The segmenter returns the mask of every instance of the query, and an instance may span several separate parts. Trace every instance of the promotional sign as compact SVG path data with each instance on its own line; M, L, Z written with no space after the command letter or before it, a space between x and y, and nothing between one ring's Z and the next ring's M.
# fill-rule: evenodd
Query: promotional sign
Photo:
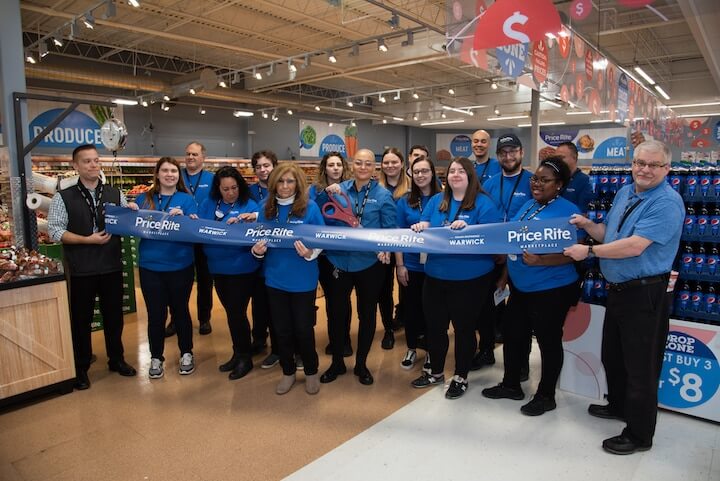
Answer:
M307 120L300 119L299 124L299 136L300 156L320 158L330 152L339 152L346 158L352 158L357 150L358 142L358 133L357 128L350 125L342 124L332 124L332 126L327 122Z
M513 44L496 48L496 55L501 69L507 76L516 77L522 73L526 62L528 49L528 44Z
M122 108L119 106L112 109L93 105L80 105L73 111L38 144L39 147L49 147L73 149L83 144L94 144L99 150L104 149L101 139L100 129L103 123L111 117L111 112L114 117L122 120ZM28 100L29 138L34 138L67 107L69 103Z
M551 0L534 0L530 2L523 0L496 0L485 12L476 24L473 44L473 48L477 50L503 46L520 43L525 44L534 41L544 39L547 32L558 32L562 25L558 11Z
M569 13L572 19L576 20L581 21L585 19L589 16L592 11L592 4L591 0L573 0L569 8Z
M576 228L570 225L567 218L479 225L471 225L459 230L452 230L445 227L428 229L418 233L408 229L380 229L294 224L291 219L287 224L267 223L241 223L231 224L182 216L172 216L164 212L131 209L107 205L105 219L107 233L158 240L234 246L247 246L266 239L270 247L294 249L294 241L301 240L307 247L334 250L378 252L383 251L421 253L484 254L521 254L525 251L536 253L557 253L576 242Z
M543 39L534 43L532 54L533 76L537 83L542 83L547 79L548 57L548 50L546 42Z
M618 79L617 94L617 103L618 117L622 122L627 118L628 114L628 101L629 97L628 82L628 78L625 73L621 73Z
M715 126L715 138L716 142L720 143L720 121L718 121Z
M580 302L575 306L571 308L566 318L563 329L563 339L564 361L559 381L559 388L563 390L595 399L602 399L607 392L605 372L600 357L600 342L602 335L605 307Z
M455 135L450 142L450 152L452 155L452 157L465 157L469 158L473 155L472 150L472 141L470 137L466 135Z
M576 129L570 128L554 128L540 129L540 141L538 147L541 151L544 147L555 147L564 142L573 142L578 150L578 159L610 160L625 160L627 147L627 129L621 127L617 128L597 129ZM629 148L628 156L632 156L632 147Z

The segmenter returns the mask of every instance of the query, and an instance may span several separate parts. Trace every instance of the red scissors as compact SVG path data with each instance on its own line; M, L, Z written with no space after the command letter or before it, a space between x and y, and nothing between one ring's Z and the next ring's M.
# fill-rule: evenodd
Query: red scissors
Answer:
M349 197L344 192L340 192L336 194L328 193L328 201L322 205L321 212L325 218L337 220L347 224L351 227L359 227L360 223L352 209ZM343 197L345 205L341 204L335 196Z

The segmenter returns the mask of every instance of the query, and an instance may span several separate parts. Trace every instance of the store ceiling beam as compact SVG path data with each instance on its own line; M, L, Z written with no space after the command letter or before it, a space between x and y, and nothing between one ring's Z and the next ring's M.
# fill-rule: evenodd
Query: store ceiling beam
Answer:
M658 28L667 28L668 26L685 23L685 19L679 18L681 19L672 19L667 21L663 21L630 25L622 27L606 30L599 32L599 36L606 36L643 30Z
M718 8L717 0L679 0L678 2L681 8L686 21L701 52L718 90L720 90L720 52L717 51L720 44L720 29L717 28L720 24L720 12Z

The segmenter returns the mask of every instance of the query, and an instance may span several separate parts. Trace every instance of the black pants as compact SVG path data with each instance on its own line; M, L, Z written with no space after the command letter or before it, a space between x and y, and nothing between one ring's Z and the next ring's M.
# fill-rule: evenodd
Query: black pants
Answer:
M124 350L122 342L123 321L122 302L123 291L122 284L122 271L112 272L113 273L85 276L70 276L70 300L71 330L76 370L87 370L90 365L90 358L92 353L91 332L91 326L96 296L99 296L100 310L103 320L103 330L107 355L110 364L123 360Z
M659 282L651 285L628 288L618 292L612 290L608 293L606 313L604 321L602 345L602 360L606 373L608 388L608 400L614 411L623 415L627 421L627 429L631 437L642 443L650 443L654 435L657 415L657 399L658 383L662 368L665 345L669 327L669 318L672 294L666 292L667 283Z
M537 390L538 394L554 398L556 385L561 371L564 356L562 342L564 322L570 307L576 303L579 294L577 281L565 286L536 292L523 292L511 285L511 292L504 320L504 341L503 348L505 369L503 383L509 387L520 388L520 371L527 365L528 355L528 342L534 331L541 354L541 378Z
M169 307L173 315L173 319L177 332L178 347L181 354L192 352L192 327L189 309L188 305L193 283L193 265L178 271L155 271L143 268L139 269L140 284L148 314L148 335L151 357L164 360L165 321Z
M404 287L401 283L399 288L403 305L404 306L402 311L405 327L406 342L408 349L416 349L418 337L426 334L426 324L423 307L423 287L425 279L425 273L421 271L412 271L408 270L408 285Z
M383 264L384 275L378 301L378 305L380 312L381 320L385 331L392 331L393 321L393 312L395 304L393 296L394 286L394 277L395 259L394 255L391 255L391 262L388 264Z
M219 274L214 274L214 283L219 298L226 312L228 325L233 345L233 355L247 359L251 359L251 334L250 325L247 315L247 309L256 278L256 272L245 274L235 274L231 275Z
M271 321L271 314L265 281L265 277L259 274L255 279L251 297L252 299L252 317L253 321L252 332L253 345L265 345L269 332L272 353L278 355L276 336L273 325Z
M376 321L377 305L384 272L384 265L377 262L362 271L352 272L337 271L337 278L332 277L330 296L332 297L330 321L333 325L331 342L333 355L333 364L337 366L344 365L343 356L344 341L347 336L347 329L346 320L350 314L348 310L350 295L354 286L357 297L356 302L359 320L358 345L356 352L356 366L365 367L367 358L373 341L376 327Z
M504 268L504 265L496 265L493 271L493 283L492 287L487 294L487 298L479 315L477 325L477 330L479 335L478 350L481 352L493 352L495 345L495 338L496 330L500 327L506 306L504 302L496 305L494 301L494 292L496 288L496 283Z
M315 341L314 328L316 315L315 310L315 290L304 292L290 292L267 287L270 304L272 320L275 330L281 366L285 375L293 375L296 370L294 355L297 351L302 358L305 375L315 375L318 371L318 357L315 347Z
M492 272L480 277L462 281L442 280L426 275L423 292L423 306L428 325L427 338L433 374L440 374L444 372L444 365L449 345L448 328L451 321L455 332L455 374L467 379L467 377L475 350L475 330L478 313L487 298L487 292L492 286Z
M333 331L335 323L330 322L332 310L331 304L334 299L329 293L332 287L334 267L325 254L318 257L319 277L319 282L323 290L325 298L325 304L326 316L328 327L328 337L332 345ZM346 322L347 330L346 328L347 335L344 341L345 345L351 346L349 333L351 324L351 307L349 295L346 301L346 307L347 317Z
M207 263L207 258L200 243L194 246L194 261L196 277L197 293L196 297L198 318L199 324L210 321L213 304L213 278L209 271Z

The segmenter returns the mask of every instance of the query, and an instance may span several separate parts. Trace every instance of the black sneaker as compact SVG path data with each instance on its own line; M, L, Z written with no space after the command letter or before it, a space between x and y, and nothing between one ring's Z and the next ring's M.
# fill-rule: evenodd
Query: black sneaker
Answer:
M394 334L392 330L386 330L385 333L381 342L381 345L382 349L389 350L393 349L395 341Z
M506 386L502 383L501 383L496 386L488 388L482 390L482 396L492 399L504 399L521 400L525 397L522 389L511 388Z
M411 385L416 388L425 388L430 386L444 383L444 375L442 374L436 376L429 373L423 372L421 376L411 382Z
M467 380L458 375L454 375L449 386L447 392L446 390L445 397L448 399L457 399L461 397L467 391L468 385Z
M554 398L536 394L530 402L522 406L520 410L523 414L530 416L538 416L543 414L548 411L556 409L556 403Z
M475 371L480 369L486 366L495 365L495 359L493 351L483 351L477 353L474 357L471 364L470 370Z
M212 327L210 321L208 320L209 321L201 322L199 325L199 334L202 335L207 335L211 333L212 331Z

